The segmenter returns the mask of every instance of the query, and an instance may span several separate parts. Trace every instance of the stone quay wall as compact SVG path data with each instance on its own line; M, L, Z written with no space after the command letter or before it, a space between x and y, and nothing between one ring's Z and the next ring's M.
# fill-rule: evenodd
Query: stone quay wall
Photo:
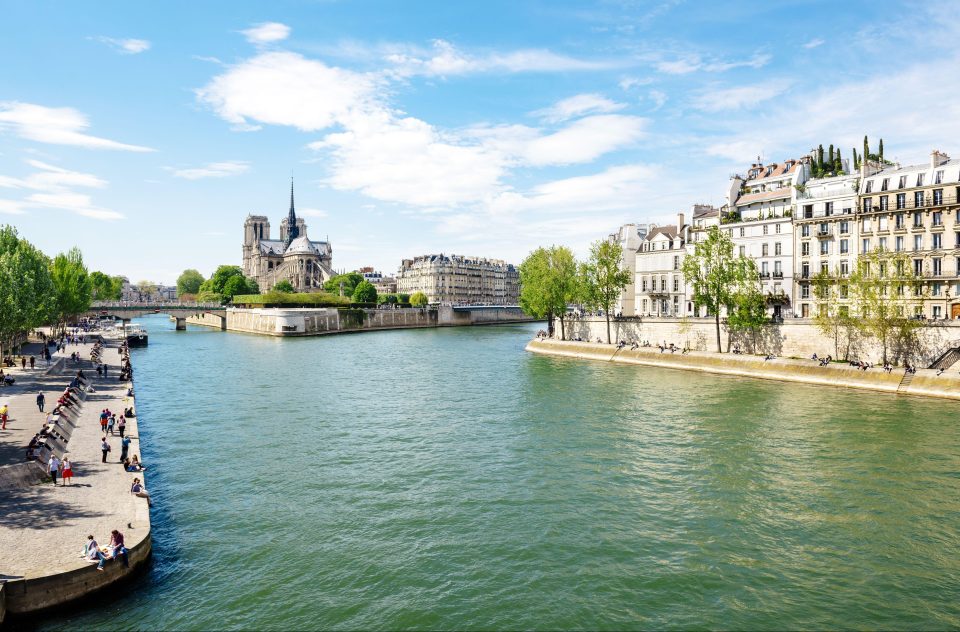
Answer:
M815 353L819 356L831 355L836 359L846 358L882 364L882 348L875 340L853 335L848 339L845 333L841 333L838 354L833 337L825 335L811 319L790 319L780 324L765 325L755 338L741 333L731 334L721 322L721 343L724 351L728 351L728 345L738 345L746 352L783 357L809 358ZM636 341L642 343L648 340L651 345L666 344L699 351L716 351L715 321L710 318L631 318L610 319L611 340ZM888 346L888 360L901 365L905 356L913 363L925 368L949 348L960 347L960 321L938 321L934 324L927 324L918 331L917 339L907 350L894 342ZM566 320L566 339L578 337L585 341L606 341L606 320L602 317L585 317ZM555 321L555 336L560 337L560 323Z
M888 373L881 368L872 368L864 371L844 363L833 363L824 367L814 360L778 358L770 360L757 356L695 351L684 353L660 352L658 348L620 349L613 345L545 339L535 339L527 345L526 350L540 354L654 367L696 371L772 380L796 382L818 385L864 389L900 394L939 397L960 401L960 375L955 370L938 376L935 370L921 369L914 375L906 375L902 369Z

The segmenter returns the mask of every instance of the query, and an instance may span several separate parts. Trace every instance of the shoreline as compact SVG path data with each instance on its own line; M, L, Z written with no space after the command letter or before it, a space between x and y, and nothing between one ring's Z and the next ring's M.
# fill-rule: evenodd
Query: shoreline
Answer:
M844 363L821 366L815 361L783 358L768 360L758 356L727 354L698 351L691 351L685 354L675 353L661 353L657 347L644 347L634 350L601 343L562 341L547 339L534 339L525 346L526 351L539 354L672 369L685 370L787 382L793 382L824 386L844 387L898 394L949 399L960 401L960 376L955 367L939 376L931 369L918 369L915 375L907 375L903 369L886 372L881 368L874 367L864 371Z
M88 381L73 415L62 414L58 426L66 440L52 444L54 455L70 454L76 474L70 485L51 486L43 465L31 460L0 466L0 498L11 505L0 521L0 587L0 624L16 625L48 610L58 609L129 578L146 566L153 550L149 508L146 500L132 496L128 489L134 476L146 482L145 472L128 473L119 465L119 436L107 434L112 450L105 465L101 463L99 411L105 408L119 412L130 406L136 411L135 397L126 395L133 382L118 382L120 359L117 346L106 340L100 358L109 365L109 378L98 377L90 357L90 344L68 346L66 353L79 350L83 359L76 365L62 355L45 375L51 379L41 385L52 408L58 390L64 389L77 368L83 369ZM123 532L130 566L126 567L118 560L108 561L102 572L78 554L89 533L105 544L112 528ZM14 395L12 409L21 431L32 425L31 416L41 417L32 401L37 389L38 375L25 373L17 379L18 395ZM138 415L127 419L126 436L131 438L129 455L141 455ZM30 476L16 476L17 471L30 470ZM15 436L7 441L18 442Z

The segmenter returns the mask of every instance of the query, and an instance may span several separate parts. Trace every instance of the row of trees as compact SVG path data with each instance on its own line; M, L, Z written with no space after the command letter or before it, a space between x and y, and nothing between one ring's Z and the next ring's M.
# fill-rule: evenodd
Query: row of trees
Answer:
M119 277L111 277L100 272L88 273L80 249L74 248L51 259L17 233L16 228L3 225L0 229L0 353L9 348L10 344L22 333L44 325L54 324L62 328L70 319L89 310L92 300L114 300L119 298L122 281Z

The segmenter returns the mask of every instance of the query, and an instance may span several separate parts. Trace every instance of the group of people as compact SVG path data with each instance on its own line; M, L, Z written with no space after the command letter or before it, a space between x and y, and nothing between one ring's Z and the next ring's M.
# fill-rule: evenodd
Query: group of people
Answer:
M102 548L97 542L93 535L88 535L87 542L82 551L80 556L91 562L95 561L98 562L97 571L103 571L106 562L112 560L120 559L123 563L124 567L129 567L129 551L125 546L123 533L115 529L111 531L111 538L109 544Z
M820 366L828 366L833 359L831 354L827 354L829 355L821 357L816 353L814 353L811 358L813 360L818 362Z
M108 434L112 436L117 432L122 439L125 435L126 423L126 417L122 413L118 419L116 414L111 411L106 407L100 414L99 418L100 420L101 430L104 435Z
M122 345L117 349L121 357L121 366L119 378L119 381L132 381L133 377L133 369L130 362L129 347L125 340Z
M69 485L73 475L73 469L68 454L64 454L63 459L59 459L55 454L51 453L47 465L47 470L52 480L53 485L57 486L57 477L61 475L62 485Z

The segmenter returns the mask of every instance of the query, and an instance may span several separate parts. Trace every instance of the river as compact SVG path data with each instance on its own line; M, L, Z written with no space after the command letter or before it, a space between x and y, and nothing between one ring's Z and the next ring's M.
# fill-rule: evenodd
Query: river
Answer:
M537 325L408 330L280 340L191 327L182 333L161 316L142 319L150 333L150 347L133 351L140 427L153 498L154 559L148 574L84 605L38 621L41 629L381 629L882 628L960 628L960 405L945 401L537 356L523 351Z

